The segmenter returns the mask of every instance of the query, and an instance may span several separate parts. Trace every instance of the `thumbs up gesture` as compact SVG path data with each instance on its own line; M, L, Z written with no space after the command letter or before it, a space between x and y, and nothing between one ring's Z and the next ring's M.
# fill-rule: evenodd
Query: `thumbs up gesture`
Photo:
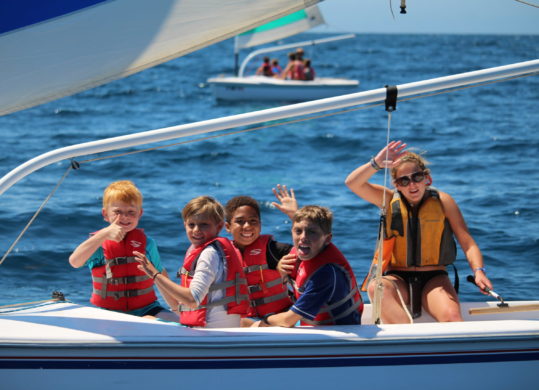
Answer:
M120 222L121 215L117 214L114 219L111 223L105 230L107 231L106 238L113 241L118 242L122 241L127 233L121 225Z

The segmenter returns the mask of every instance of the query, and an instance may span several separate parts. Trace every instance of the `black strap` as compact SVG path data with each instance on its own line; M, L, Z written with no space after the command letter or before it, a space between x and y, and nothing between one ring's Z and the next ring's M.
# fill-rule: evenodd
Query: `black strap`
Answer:
M453 266L454 272L454 288L457 294L458 294L459 290L459 278L457 269L455 265L454 264L450 264Z
M390 85L386 85L385 88L386 88L386 92L385 107L386 111L391 112L396 110L398 93L397 86L393 85L389 86Z

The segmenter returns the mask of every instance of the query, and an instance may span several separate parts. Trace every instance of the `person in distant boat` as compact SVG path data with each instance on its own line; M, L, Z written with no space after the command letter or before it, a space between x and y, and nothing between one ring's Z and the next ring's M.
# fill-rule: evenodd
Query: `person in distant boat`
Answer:
M314 68L311 65L311 60L309 59L305 59L304 62L304 79L308 81L311 81L315 79L315 77L316 77Z
M103 200L102 217L110 225L92 234L89 238L79 245L69 257L69 262L74 268L78 268L86 264L92 272L93 290L90 301L95 305L102 308L139 316L155 317L169 321L178 322L178 316L160 305L154 290L154 281L143 272L138 269L138 264L133 255L134 251L144 252L154 268L167 276L167 271L162 267L157 246L154 240L137 227L143 212L142 205L142 195L133 182L125 180L111 183L104 191ZM162 292L163 298L167 296Z
M260 319L266 315L278 313L287 310L292 304L286 283L286 273L281 274L277 267L281 258L290 252L292 245L275 241L271 235L261 235L261 223L260 206L256 200L248 196L236 196L228 201L225 207L226 219L225 228L232 236L234 245L239 249L242 255L242 263L249 289L250 309L247 317L242 319L242 326L251 326L255 319ZM293 190L288 191L286 186L277 185L277 189L272 190L280 203L273 202L272 204L291 218L297 209L297 203Z
M299 47L298 49L297 47L295 54L296 52L296 59L299 61L304 62L304 52L303 48Z
M264 56L262 65L257 69L256 74L257 75L262 75L268 77L272 77L274 76L274 72L273 72L269 57L265 57Z
M279 63L278 59L274 59L271 61L272 71L275 76L282 74L282 69Z
M386 210L386 241L394 245L387 257L389 264L382 281L383 287L381 318L384 323L403 323L410 322L410 318L419 316L423 307L437 322L462 321L458 296L448 277L446 266L453 263L456 258L455 235L475 276L475 281L480 289L492 288L492 284L486 275L481 251L469 232L461 212L454 199L448 194L432 187L432 178L425 159L418 154L406 150L406 144L399 141L392 141L368 162L360 166L350 173L344 183L358 196ZM395 190L367 182L375 173L385 167L390 168ZM369 297L373 296L375 284L372 280L368 286ZM410 317L405 309L405 305L410 305L412 309Z
M294 286L296 301L290 309L282 313L265 315L261 321L257 321L252 325L257 327L273 326L292 327L300 320L302 324L323 325L343 325L360 324L363 304L354 274L350 265L344 256L332 242L332 223L333 217L331 211L324 207L310 205L302 207L293 215L292 235L294 246L293 251L281 259L281 268L286 271L295 282Z
M297 59L297 56L295 52L292 52L288 54L289 61L287 65L281 74L280 78L284 79L295 80L304 80L305 76L304 75L304 66L302 61Z
M189 201L182 211L182 215L187 236L191 244L185 255L183 265L178 273L181 279L181 286L158 271L150 261L141 252L136 254L140 269L155 280L160 289L165 292L175 300L173 307L179 307L180 321L183 325L193 327L222 328L229 327L240 327L240 318L247 314L249 306L247 286L241 263L240 254L231 241L226 238L218 236L224 225L224 210L221 204L213 198L208 196L200 196Z

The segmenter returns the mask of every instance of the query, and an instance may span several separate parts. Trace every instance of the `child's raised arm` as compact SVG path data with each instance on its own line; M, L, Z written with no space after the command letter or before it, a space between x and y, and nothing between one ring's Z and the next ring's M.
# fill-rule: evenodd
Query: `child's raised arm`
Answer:
M118 242L122 241L126 234L124 229L119 222L121 216L119 213L108 227L102 229L90 237L78 246L69 257L69 262L75 269L83 266L90 257L102 244L106 240L112 240Z
M271 188L275 196L280 203L272 202L272 205L288 216L291 220L298 208L298 204L295 195L294 191L291 187L290 193L285 185L277 184L277 188Z

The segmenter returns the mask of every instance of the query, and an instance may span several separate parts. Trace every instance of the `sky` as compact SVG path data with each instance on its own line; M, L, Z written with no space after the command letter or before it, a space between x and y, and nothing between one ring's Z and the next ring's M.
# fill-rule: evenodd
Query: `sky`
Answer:
M406 6L407 14L400 14L400 0L391 0L394 15L393 19L390 8L390 0L323 0L319 6L328 25L320 27L312 31L326 32L387 33L446 33L469 34L539 34L539 0L523 0L537 7L534 7L512 0L406 0Z

